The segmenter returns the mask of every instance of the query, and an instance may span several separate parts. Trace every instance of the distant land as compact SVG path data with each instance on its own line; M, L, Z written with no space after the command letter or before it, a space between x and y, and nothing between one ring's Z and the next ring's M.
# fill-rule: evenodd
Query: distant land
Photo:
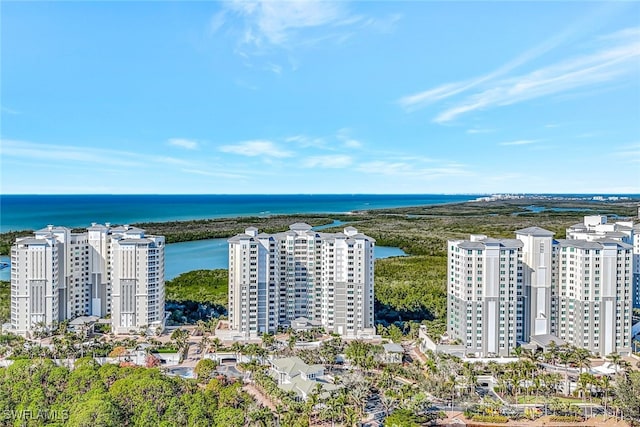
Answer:
M311 195L300 194L296 195L0 195L0 232L40 229L50 224L75 228L84 228L95 222L101 223L124 224L193 220L200 219L321 213L332 214L346 214L356 211L456 203L478 200L518 199L527 198L537 199L613 201L640 199L640 195L617 194L493 194L411 194L401 195L363 194Z

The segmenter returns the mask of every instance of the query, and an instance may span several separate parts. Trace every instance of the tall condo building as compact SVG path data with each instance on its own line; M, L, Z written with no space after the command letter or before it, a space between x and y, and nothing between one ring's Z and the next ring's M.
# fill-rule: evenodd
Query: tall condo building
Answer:
M634 232L633 249L633 308L640 308L640 223L634 225L633 232Z
M104 316L111 315L112 330L117 333L126 333L144 327L164 327L164 236L147 236L142 229L127 226L113 227L93 223L85 233L73 233L69 228L49 226L38 231L31 237L17 239L11 251L11 324L14 332L25 335L36 328L50 328L59 322L85 315Z
M585 217L584 224L576 224L567 230L567 239L554 240L552 232L536 226L516 231L516 239L493 239L483 235L472 235L469 240L448 241L448 332L451 338L461 341L468 353L480 356L507 355L518 345L534 338L549 340L555 339L557 344L565 342L605 356L613 352L630 353L633 283L633 223L606 224L606 217Z
M569 239L558 240L554 246L554 275L555 289L553 301L554 311L552 334L572 345L585 348L592 352L605 356L615 352L623 354L629 353L631 349L632 289L632 245L616 240L604 238L592 241Z
M280 327L290 326L294 321L305 320L326 330L346 336L356 336L374 333L374 239L360 233L353 227L346 227L342 233L323 233L315 231L308 224L298 223L291 225L288 231L274 234L261 233L254 227L247 228L244 233L229 239L229 319L231 329L246 337L255 337L267 332L274 332Z
M606 216L596 215L585 216L583 222L573 225L566 230L567 239L582 239L591 241L596 239L607 238L620 241L629 244L633 246L632 273L632 292L633 306L640 308L640 237L640 224L634 224L633 221L617 221L609 224ZM638 209L640 215L640 206Z
M525 300L522 276L522 241L515 239L495 239L482 235L471 235L470 240L457 240L448 242L448 332L451 337L464 342L468 353L484 355L507 355L524 339L525 309Z

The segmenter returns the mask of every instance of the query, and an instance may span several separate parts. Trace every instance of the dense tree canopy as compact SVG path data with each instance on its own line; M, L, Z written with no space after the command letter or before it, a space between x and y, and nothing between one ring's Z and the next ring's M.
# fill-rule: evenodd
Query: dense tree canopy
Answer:
M7 368L0 368L0 408L5 410L2 414L9 424L30 426L57 425L101 427L105 426L242 426L253 401L241 388L239 383L224 384L218 381L215 387L199 388L196 382L164 375L159 370L136 367L121 367L109 364L101 366L89 358L77 360L74 370L55 365L51 360L19 360Z

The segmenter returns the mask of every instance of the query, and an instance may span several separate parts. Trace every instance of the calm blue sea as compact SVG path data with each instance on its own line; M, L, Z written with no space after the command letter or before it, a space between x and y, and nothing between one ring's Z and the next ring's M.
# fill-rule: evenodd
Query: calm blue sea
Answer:
M93 222L119 224L130 224L140 222L154 222L211 218L303 213L344 213L357 210L425 205L460 202L474 199L480 195L0 195L0 232L42 228L49 224L71 227L88 227Z

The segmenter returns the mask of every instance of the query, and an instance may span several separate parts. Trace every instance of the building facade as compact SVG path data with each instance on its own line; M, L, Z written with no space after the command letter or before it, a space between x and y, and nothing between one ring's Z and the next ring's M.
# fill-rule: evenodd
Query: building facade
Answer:
M627 355L631 349L632 291L632 246L617 240L603 238L594 241L570 239L558 240L554 246L555 277L554 314L552 333L571 345L588 349L592 353L605 356L615 352Z
M374 275L374 256L375 240L360 233L354 227L346 227L342 233L323 233L314 231L307 223L291 224L289 231L273 234L259 233L258 229L249 226L244 233L229 239L229 319L231 329L246 337L255 337L267 332L275 332L280 327L288 327L297 319L303 318L329 331L348 336L355 336L374 333L373 305Z
M448 334L452 339L461 341L469 353L488 356L508 355L524 338L524 321L525 311L522 272L522 242L516 239L493 239L483 235L472 235L470 240L448 241Z
M143 230L128 226L112 227L108 224L104 225L92 224L85 233L74 233L68 228L51 226L35 232L34 237L18 238L11 250L11 323L13 331L24 336L38 329L50 329L60 322L86 315L111 316L112 330L117 333L127 333L145 327L164 327L164 236L146 236Z
M606 217L585 217L585 224L576 224L567 230L567 239L554 240L552 232L536 226L516 231L516 239L493 239L483 235L472 235L469 240L448 241L448 337L462 343L468 354L483 357L498 355L509 355L517 345L528 342L534 337L537 341L558 338L557 342L564 342L604 356L613 353L628 354L631 349L631 331L633 292L633 223L606 224Z

